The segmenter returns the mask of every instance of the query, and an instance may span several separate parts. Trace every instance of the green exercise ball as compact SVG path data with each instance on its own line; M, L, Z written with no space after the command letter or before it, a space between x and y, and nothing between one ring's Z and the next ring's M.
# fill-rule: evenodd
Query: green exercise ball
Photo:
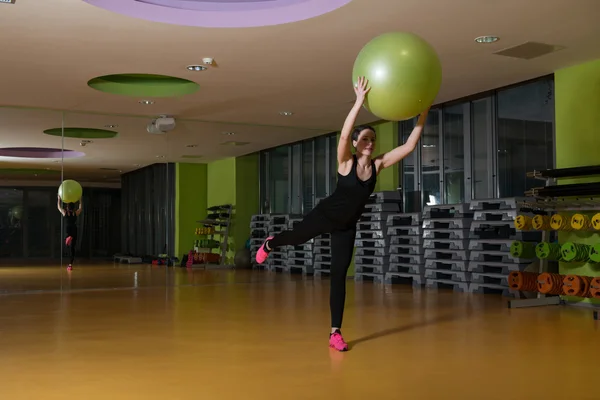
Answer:
M373 39L365 45L358 55L354 64L352 75L353 82L356 86L359 77L364 76L369 82L370 90L365 100L365 108L381 119L392 121L398 121L410 119L420 114L426 109L431 106L437 95L441 86L442 74L441 63L436 52L433 47L420 37L410 33L393 32L380 35Z
M82 188L80 184L76 181L72 180L64 180L60 186L58 192L60 197L63 202L68 203L74 203L78 202L81 198L82 194Z

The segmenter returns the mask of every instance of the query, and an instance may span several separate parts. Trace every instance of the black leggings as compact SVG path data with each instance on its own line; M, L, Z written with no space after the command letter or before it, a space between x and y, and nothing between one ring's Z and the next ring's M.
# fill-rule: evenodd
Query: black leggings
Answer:
M313 209L308 215L291 230L284 231L276 235L268 242L269 248L274 249L281 246L302 244L313 238L325 233L331 233L331 259L330 282L330 297L331 327L341 328L345 304L347 272L352 259L356 232L356 223L343 226L332 222L321 212L317 209Z
M71 236L70 237L72 238L69 248L70 246L70 264L73 264L75 256L75 252L77 241L77 228L69 228L69 227L66 229L67 237Z

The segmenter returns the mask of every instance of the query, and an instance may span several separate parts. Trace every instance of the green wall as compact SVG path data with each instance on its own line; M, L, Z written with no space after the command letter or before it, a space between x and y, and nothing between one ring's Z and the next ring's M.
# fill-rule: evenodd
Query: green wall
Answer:
M600 164L600 89L600 60L555 71L556 168L562 168ZM600 271L586 263L572 264L560 263L560 274L574 274L592 276L600 276ZM559 242L572 241L591 244L600 242L600 236L596 233L579 233L559 232ZM598 177L576 180L561 180L560 184L579 182L592 182L599 181ZM600 301L594 300L567 297L567 300L600 303Z
M242 248L245 244L251 233L250 226L251 217L259 211L259 154L251 154L236 158L236 177L235 184L236 206L235 231L234 241L236 251Z
M202 164L176 163L175 209L175 255L180 258L190 250L196 237L194 233L195 229L198 225L196 221L206 218L207 198L207 166Z

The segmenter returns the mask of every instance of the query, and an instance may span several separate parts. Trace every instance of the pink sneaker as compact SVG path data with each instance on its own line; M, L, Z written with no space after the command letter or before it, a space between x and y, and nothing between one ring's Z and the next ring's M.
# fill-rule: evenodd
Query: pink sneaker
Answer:
M269 236L262 245L257 252L256 257L256 263L261 264L265 262L268 256L269 252L265 249L265 245L267 241L273 239L273 236Z
M347 351L348 350L348 346L346 342L344 340L339 330L337 330L332 334L330 335L329 342L329 347L341 352Z
M66 246L70 246L72 241L72 237L70 236L68 236L65 241Z
M67 268L67 271L72 271L72 269L73 269L71 264L69 264Z

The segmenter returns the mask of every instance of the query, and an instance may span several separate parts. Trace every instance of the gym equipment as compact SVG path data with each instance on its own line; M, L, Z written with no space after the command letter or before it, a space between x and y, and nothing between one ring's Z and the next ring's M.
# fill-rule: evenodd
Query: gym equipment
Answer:
M537 285L538 273L513 271L508 274L508 286L512 289L520 291L531 292L537 291Z
M571 218L570 224L571 224L572 229L580 231L583 230L587 230L591 227L591 222L590 218L586 215L578 213L575 213Z
M546 259L552 261L558 261L562 260L561 249L561 244L557 243L542 242L537 244L535 249L536 255L538 259Z
M567 275L563 280L563 293L566 295L580 297L589 297L589 293L592 277L587 276L571 275Z
M510 248L510 253L513 257L517 258L526 259L531 259L536 258L535 247L536 243L531 242L513 241Z
M588 260L589 250L590 246L583 244L571 242L565 242L561 247L561 254L564 261L571 262L584 262Z
M249 249L245 248L244 248L237 251L234 257L234 265L236 269L250 269L252 268L251 257L251 253Z
M600 230L600 213L596 213L592 218L591 223L592 228L595 230Z
M80 184L76 181L72 180L64 180L61 184L59 188L58 193L61 199L65 203L74 203L78 202L81 198L82 194L82 188Z
M534 230L541 231L546 231L551 230L550 221L550 217L545 215L536 215L532 220L532 225Z
M402 32L389 32L376 37L367 43L359 53L354 63L352 75L353 85L357 83L359 77L364 76L369 82L370 90L365 99L364 107L378 117L385 120L398 121L410 119L420 114L433 103L441 86L442 76L442 67L436 51L425 40L414 34Z
M550 224L552 229L555 230L565 231L569 231L572 229L570 224L570 220L567 215L561 214L555 214L551 216Z
M600 277L596 277L591 280L590 285L589 293L592 298L600 299Z
M564 276L559 274L547 273L541 273L537 279L537 287L539 292L543 294L558 295L562 293L562 289Z
M514 219L515 229L516 229L520 231L527 231L531 230L532 226L532 221L531 217L524 215L519 215Z
M589 260L588 261L592 263L600 263L600 244L594 244L589 247L589 251L588 256Z

